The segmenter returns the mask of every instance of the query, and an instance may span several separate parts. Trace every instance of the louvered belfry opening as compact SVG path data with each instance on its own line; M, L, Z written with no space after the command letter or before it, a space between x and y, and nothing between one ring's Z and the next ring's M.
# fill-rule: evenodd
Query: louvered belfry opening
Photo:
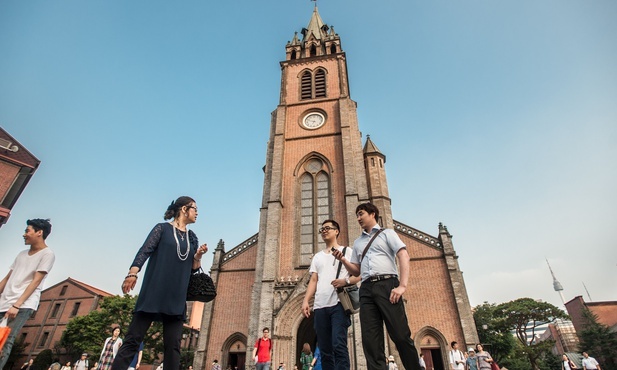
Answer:
M326 97L326 75L324 70L320 69L316 72L315 77L315 97L318 98L322 97Z
M307 71L302 74L301 81L301 98L302 100L311 99L312 97L312 77L311 72Z

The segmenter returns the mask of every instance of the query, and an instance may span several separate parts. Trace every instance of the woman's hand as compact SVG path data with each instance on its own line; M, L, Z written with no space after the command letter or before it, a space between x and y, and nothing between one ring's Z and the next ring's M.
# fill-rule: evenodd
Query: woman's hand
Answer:
M129 293L132 289L133 290L136 284L137 280L137 275L131 275L129 274L124 280L122 284L122 292L125 294Z
M198 248L194 257L194 259L198 261L201 260L202 256L208 251L208 248L206 243L204 243Z

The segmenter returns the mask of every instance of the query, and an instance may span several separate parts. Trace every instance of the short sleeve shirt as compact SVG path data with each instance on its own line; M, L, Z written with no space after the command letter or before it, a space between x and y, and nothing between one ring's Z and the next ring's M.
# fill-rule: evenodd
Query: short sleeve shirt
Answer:
M45 279L52 268L55 261L55 256L53 251L48 247L38 251L34 255L29 255L29 249L19 253L10 267L11 273L4 290L0 296L0 312L6 312L21 296L29 285L33 280L36 272L44 272L45 276L39 285L26 301L19 308L37 310L39 303L42 289Z
M310 274L317 273L318 277L317 286L315 294L314 304L313 308L317 309L335 306L339 300L335 289L330 283L335 279L339 264L339 261L336 260L331 253L327 253L324 251L319 251L313 258L309 270ZM343 279L349 277L349 274L342 264L339 278ZM352 252L352 248L347 247L345 250L345 256L347 259L351 258ZM337 249L342 252L345 247L338 247Z
M270 351L272 346L272 342L270 338L266 339L262 338L259 338L256 342L254 347L257 348L257 355L258 361L259 363L270 362Z
M350 262L361 265L361 280L363 281L372 276L389 274L398 275L396 263L396 255L400 249L407 247L398 236L394 230L390 229L385 229L374 239L363 260L362 254L366 246L374 235L381 227L377 224L371 230L370 234L363 230L362 234L354 241L353 248L353 253Z

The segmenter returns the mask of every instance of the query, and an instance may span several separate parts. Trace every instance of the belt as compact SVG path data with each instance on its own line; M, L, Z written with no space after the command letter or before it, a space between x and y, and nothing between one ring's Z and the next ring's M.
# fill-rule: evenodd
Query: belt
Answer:
M374 282L391 279L392 278L397 278L397 275L391 274L387 274L383 275L377 275L371 276L365 280L368 280L366 281Z

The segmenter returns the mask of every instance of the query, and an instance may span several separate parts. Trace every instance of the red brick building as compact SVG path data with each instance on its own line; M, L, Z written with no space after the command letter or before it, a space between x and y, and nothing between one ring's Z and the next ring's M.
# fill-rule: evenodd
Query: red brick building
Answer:
M316 342L311 318L305 319L300 310L309 277L308 269L313 254L324 248L317 230L324 219L333 218L341 224L339 243L348 246L362 232L356 221L355 209L358 204L370 201L380 208L380 225L396 230L406 244L411 257L411 277L404 297L414 341L425 355L428 369L442 370L448 368L446 356L450 341L457 340L463 348L477 343L478 339L465 285L450 234L441 223L433 236L393 219L385 169L386 157L369 137L363 144L357 117L356 104L350 97L346 57L339 34L323 23L316 7L306 29L302 29L302 40L296 34L286 46L286 59L280 63L282 72L279 104L271 116L270 137L267 149L259 232L227 252L222 241L216 248L211 272L219 293L214 302L206 303L194 366L198 370L209 369L213 359L218 359L224 368L230 365L242 370L253 365L250 359L253 345L265 326L271 329L273 341L273 363L285 362L290 369L297 362L302 344ZM355 315L348 337L353 370L366 368L362 347L358 315ZM387 352L399 358L393 343L387 342Z
M60 340L68 322L75 316L83 316L98 308L101 299L113 295L104 291L76 280L69 277L65 280L58 283L42 291L39 308L26 323L16 339L28 344L21 357L15 364L22 364L30 358L34 358L42 351L46 349L53 349L56 343Z
M565 303L566 308L570 316L575 329L579 333L584 330L586 320L583 317L582 313L585 308L589 309L593 314L597 315L598 323L609 326L613 331L617 331L617 301L591 302L585 302L581 296L578 296Z
M0 227L5 224L10 216L10 212L40 164L40 161L10 135L4 129L0 127Z

